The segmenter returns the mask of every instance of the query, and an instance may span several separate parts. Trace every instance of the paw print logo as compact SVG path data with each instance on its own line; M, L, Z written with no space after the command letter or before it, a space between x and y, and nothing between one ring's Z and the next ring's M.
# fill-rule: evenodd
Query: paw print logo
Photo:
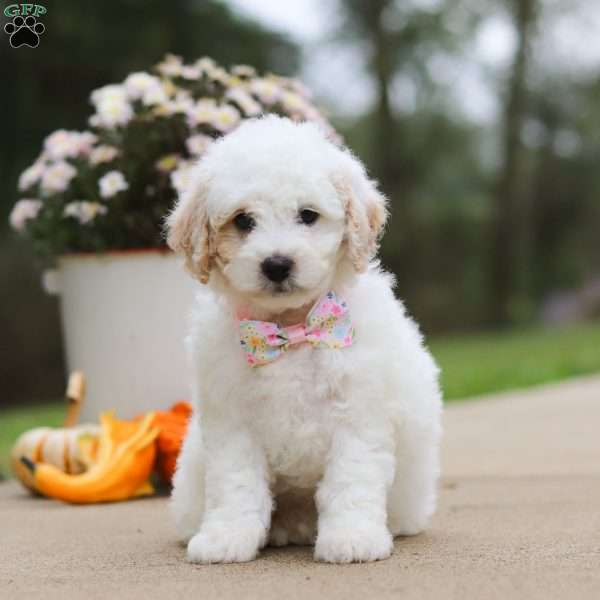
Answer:
M15 16L12 21L8 23L4 26L4 30L10 37L10 47L17 48L25 45L35 49L39 44L39 36L44 33L45 29L44 25L33 16L30 15L25 18L21 16Z

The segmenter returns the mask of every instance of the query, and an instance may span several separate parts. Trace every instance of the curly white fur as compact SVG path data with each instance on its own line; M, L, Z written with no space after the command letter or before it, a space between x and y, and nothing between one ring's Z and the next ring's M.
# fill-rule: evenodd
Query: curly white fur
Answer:
M185 254L189 271L209 285L198 295L189 345L195 373L193 388L195 410L175 476L171 507L181 539L188 541L188 559L193 562L240 562L254 559L265 544L315 544L315 559L330 562L370 561L387 558L393 550L392 536L416 534L425 528L435 508L441 409L437 367L424 346L418 328L392 293L393 279L371 261L386 216L385 201L356 158L328 142L316 127L272 116L246 123L212 147L196 168L194 180L168 219L170 245ZM238 336L237 315L241 309L255 318L290 324L301 321L316 299L332 288L349 304L356 331L355 345L341 350L316 349L307 344L295 346L277 361L254 369L246 364ZM288 287L275 289L261 274L260 263L273 254L290 256L295 262ZM250 233L238 233L230 222L240 210L252 215L257 225ZM320 213L318 221L310 227L298 221L298 212L307 207Z

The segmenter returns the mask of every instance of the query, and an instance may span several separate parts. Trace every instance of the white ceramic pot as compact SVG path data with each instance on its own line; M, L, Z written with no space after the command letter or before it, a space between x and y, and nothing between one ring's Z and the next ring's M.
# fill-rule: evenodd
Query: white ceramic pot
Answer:
M194 292L200 287L184 270L180 260L171 252L144 250L99 254L74 254L60 257L52 286L60 296L61 312L68 370L83 370L87 381L87 393L80 421L96 421L100 411L115 408L119 417L128 418L147 410L167 407L175 401L190 398L190 377L184 344Z

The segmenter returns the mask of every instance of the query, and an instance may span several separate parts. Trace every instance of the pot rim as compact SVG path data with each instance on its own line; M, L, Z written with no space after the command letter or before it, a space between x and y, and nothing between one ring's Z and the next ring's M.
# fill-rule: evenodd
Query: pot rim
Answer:
M94 252L80 251L82 252L70 252L61 254L57 257L59 261L75 259L95 259L108 258L129 257L139 255L176 255L169 247L165 246L163 247L131 248L132 249L119 249Z

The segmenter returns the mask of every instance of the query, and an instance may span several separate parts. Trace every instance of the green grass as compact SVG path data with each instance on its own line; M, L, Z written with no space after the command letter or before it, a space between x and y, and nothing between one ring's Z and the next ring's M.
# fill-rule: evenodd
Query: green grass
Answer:
M600 371L600 321L583 325L557 329L536 329L431 339L430 348L442 368L442 383L445 399L451 400L556 381L566 378Z
M446 400L452 400L555 381L574 376L600 371L600 322L562 329L546 330L536 329L490 334L465 335L430 339L430 347L442 369L442 384ZM41 425L60 426L65 414L64 401L48 405L16 408L0 412L0 474L9 475L8 453L13 442L22 431Z
M39 426L60 426L63 422L66 410L66 403L63 401L50 404L14 408L0 411L0 479L2 475L6 477L10 475L9 460L10 448L18 436L24 431Z

